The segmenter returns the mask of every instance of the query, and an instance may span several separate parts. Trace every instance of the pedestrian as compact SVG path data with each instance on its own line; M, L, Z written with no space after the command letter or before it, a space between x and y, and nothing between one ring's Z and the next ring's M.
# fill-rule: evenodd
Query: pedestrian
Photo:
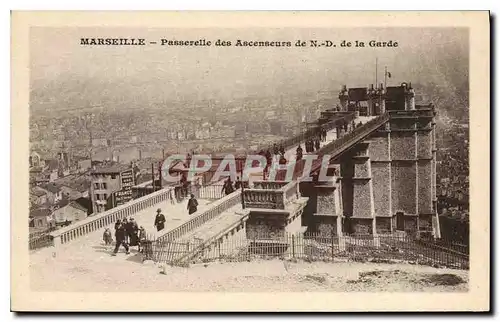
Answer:
M283 155L285 154L285 149L283 145L281 144L279 149L279 153Z
M166 221L165 216L161 213L161 209L158 208L157 210L157 214L155 218L154 226L155 226L158 232L164 229L165 221Z
M142 226L141 226L138 233L138 251L141 252L141 247L145 244L146 238L146 231L144 227Z
M306 153L310 153L312 152L311 149L311 140L307 140L305 146L306 144Z
M125 239L126 235L125 227L122 222L114 226L116 227L115 233L115 237L116 241L115 248L113 252L113 256L117 256L116 255L121 245L125 248L126 254L130 254L129 248L127 243Z
M111 245L113 240L111 232L109 228L106 228L103 234L103 240L106 246Z
M222 188L222 194L228 195L234 192L234 190L232 182L230 178L228 178L224 183L223 187Z
M123 218L122 223L123 227L125 230L125 239L124 239L127 244L129 244L128 226L129 225L128 222L127 218Z
M317 151L320 150L321 145L320 144L320 140L318 137L315 142L315 147Z
M121 219L117 219L116 223L115 223L114 227L115 231L121 223Z
M276 143L273 145L273 151L274 155L277 155L279 153L279 149Z
M129 237L129 246L137 246L138 244L138 231L139 229L137 224L134 219L135 218L130 218L130 219L126 228L128 237Z
M173 188L170 188L169 194L169 198L171 202L171 204L175 205L177 200L175 192L175 187L171 187Z
M279 163L281 165L286 165L287 161L283 154L280 156Z
M237 177L237 179L235 183L235 189L237 190L241 188L242 184L242 182L241 182L239 177Z
M303 155L303 151L301 147L301 146L300 144L296 150L296 160L298 161L302 159Z
M196 212L197 210L198 203L194 195L195 194L191 194L191 198L188 201L187 207L189 215L190 215Z

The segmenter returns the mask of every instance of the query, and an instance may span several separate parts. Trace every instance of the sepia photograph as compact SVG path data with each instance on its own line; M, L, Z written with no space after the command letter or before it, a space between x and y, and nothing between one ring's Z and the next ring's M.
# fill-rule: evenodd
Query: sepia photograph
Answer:
M353 20L367 21L353 26L345 13L296 14L265 13L263 25L244 23L257 18L258 13L202 13L197 24L196 14L172 14L169 26L158 25L160 14L138 23L118 23L87 13L51 13L63 19L52 24L31 23L28 18L48 19L49 14L21 13L13 17L14 34L17 21L24 38L13 36L14 52L24 51L22 64L13 54L13 71L24 69L22 82L16 86L20 113L13 125L13 151L19 155L11 170L25 179L14 184L25 192L14 195L12 220L13 262L22 266L25 273L17 277L31 294L51 294L53 310L69 309L59 299L74 293L88 299L95 291L111 297L139 292L191 298L200 292L230 296L242 293L251 298L265 292L275 296L305 292L353 299L380 294L402 294L428 297L430 305L440 305L430 298L437 293L443 306L467 311L454 296L468 296L482 284L478 307L488 307L489 188L483 185L483 195L475 199L472 194L470 148L489 148L489 133L477 127L489 122L488 92L472 109L472 95L484 95L471 87L489 87L489 37L478 58L479 47L474 47L478 26L489 32L488 12L462 13L464 22L454 24L454 13L443 13L442 25L436 24L438 15L428 14L429 23L417 26L409 24L423 16L394 14L399 24L384 15L352 13ZM37 306L18 293L17 301L24 311ZM95 300L86 310L115 310L126 304L99 307ZM476 176L489 170L489 163L476 164ZM365 309L385 310L380 301ZM336 17L337 24L317 23ZM148 304L130 304L148 311ZM478 61L484 63L473 70L472 63ZM485 114L475 120L472 111ZM473 279L473 266L481 278ZM72 16L77 23L63 23Z

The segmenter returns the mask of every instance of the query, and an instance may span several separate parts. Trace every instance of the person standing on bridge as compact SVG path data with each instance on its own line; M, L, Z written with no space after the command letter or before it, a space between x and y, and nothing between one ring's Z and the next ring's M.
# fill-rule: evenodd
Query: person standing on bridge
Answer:
M196 199L194 194L192 194L191 193L190 198L188 201L187 207L189 215L190 215L196 212L197 210L198 205L198 201Z
M146 233L145 227L141 226L138 233L138 240L139 238L138 245L138 251L141 252L142 252L140 247L144 245L147 238Z
M315 148L317 152L320 148L322 146L320 145L320 141L319 136L317 139L316 137L315 144Z
M286 165L287 163L287 161L284 155L285 154L281 154L278 162L279 162L280 165Z
M129 236L127 232L128 232L129 223L128 222L127 218L123 218L122 223L123 227L125 230L125 235L124 239L125 243L129 244Z
M277 144L275 143L273 146L273 151L274 155L280 154L279 153L279 149Z
M306 152L306 153L310 153L312 152L311 149L311 142L312 141L308 140L305 142Z
M303 151L301 147L301 146L300 144L296 150L296 160L298 161L302 159L303 157Z
M135 221L134 218L130 218L126 227L127 234L129 238L129 245L132 246L137 246L138 244L138 229L139 231L138 225Z
M232 182L230 178L228 178L224 183L223 187L222 188L222 194L228 195L234 192L234 188Z
M154 226L156 227L158 232L164 229L165 221L166 221L165 216L161 213L161 209L158 208L157 210L157 214L155 218Z
M120 246L123 245L126 251L126 254L130 254L129 247L125 240L126 236L126 231L125 227L121 222L117 222L115 226L115 237L116 241L115 248L113 252L113 256L116 256Z
M235 183L235 189L237 190L241 188L242 184L242 183L239 177L237 177L237 179Z

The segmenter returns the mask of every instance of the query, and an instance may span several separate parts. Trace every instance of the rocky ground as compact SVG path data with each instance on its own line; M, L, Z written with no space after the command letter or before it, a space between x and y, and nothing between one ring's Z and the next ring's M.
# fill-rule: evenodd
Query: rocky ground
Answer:
M385 291L414 292L468 292L468 271L407 264L359 263L353 262L336 263L271 260L258 260L250 262L218 263L199 264L188 268L168 267L164 269L154 264L141 264L132 260L120 262L104 261L101 265L89 267L85 262L48 259L46 265L32 264L30 270L32 289L40 291L82 291L99 292L122 291L240 291L251 292L310 291L350 292L354 291L373 292Z

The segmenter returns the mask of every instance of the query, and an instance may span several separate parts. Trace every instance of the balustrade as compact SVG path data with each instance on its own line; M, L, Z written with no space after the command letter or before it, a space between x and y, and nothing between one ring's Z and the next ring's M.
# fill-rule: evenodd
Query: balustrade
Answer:
M282 188L288 184L287 182L279 181L254 181L253 185L255 189L263 189L278 190Z
M241 191L239 190L218 200L211 204L211 207L182 225L176 228L157 238L157 242L165 242L172 241L193 230L201 226L207 222L215 218L220 215L224 212L233 207L239 204L241 199Z
M67 243L73 240L110 225L118 220L127 217L161 202L169 199L173 188L170 188L161 190L132 201L123 205L114 208L102 213L92 216L68 226L55 231L49 234L53 240L53 245L56 246Z

